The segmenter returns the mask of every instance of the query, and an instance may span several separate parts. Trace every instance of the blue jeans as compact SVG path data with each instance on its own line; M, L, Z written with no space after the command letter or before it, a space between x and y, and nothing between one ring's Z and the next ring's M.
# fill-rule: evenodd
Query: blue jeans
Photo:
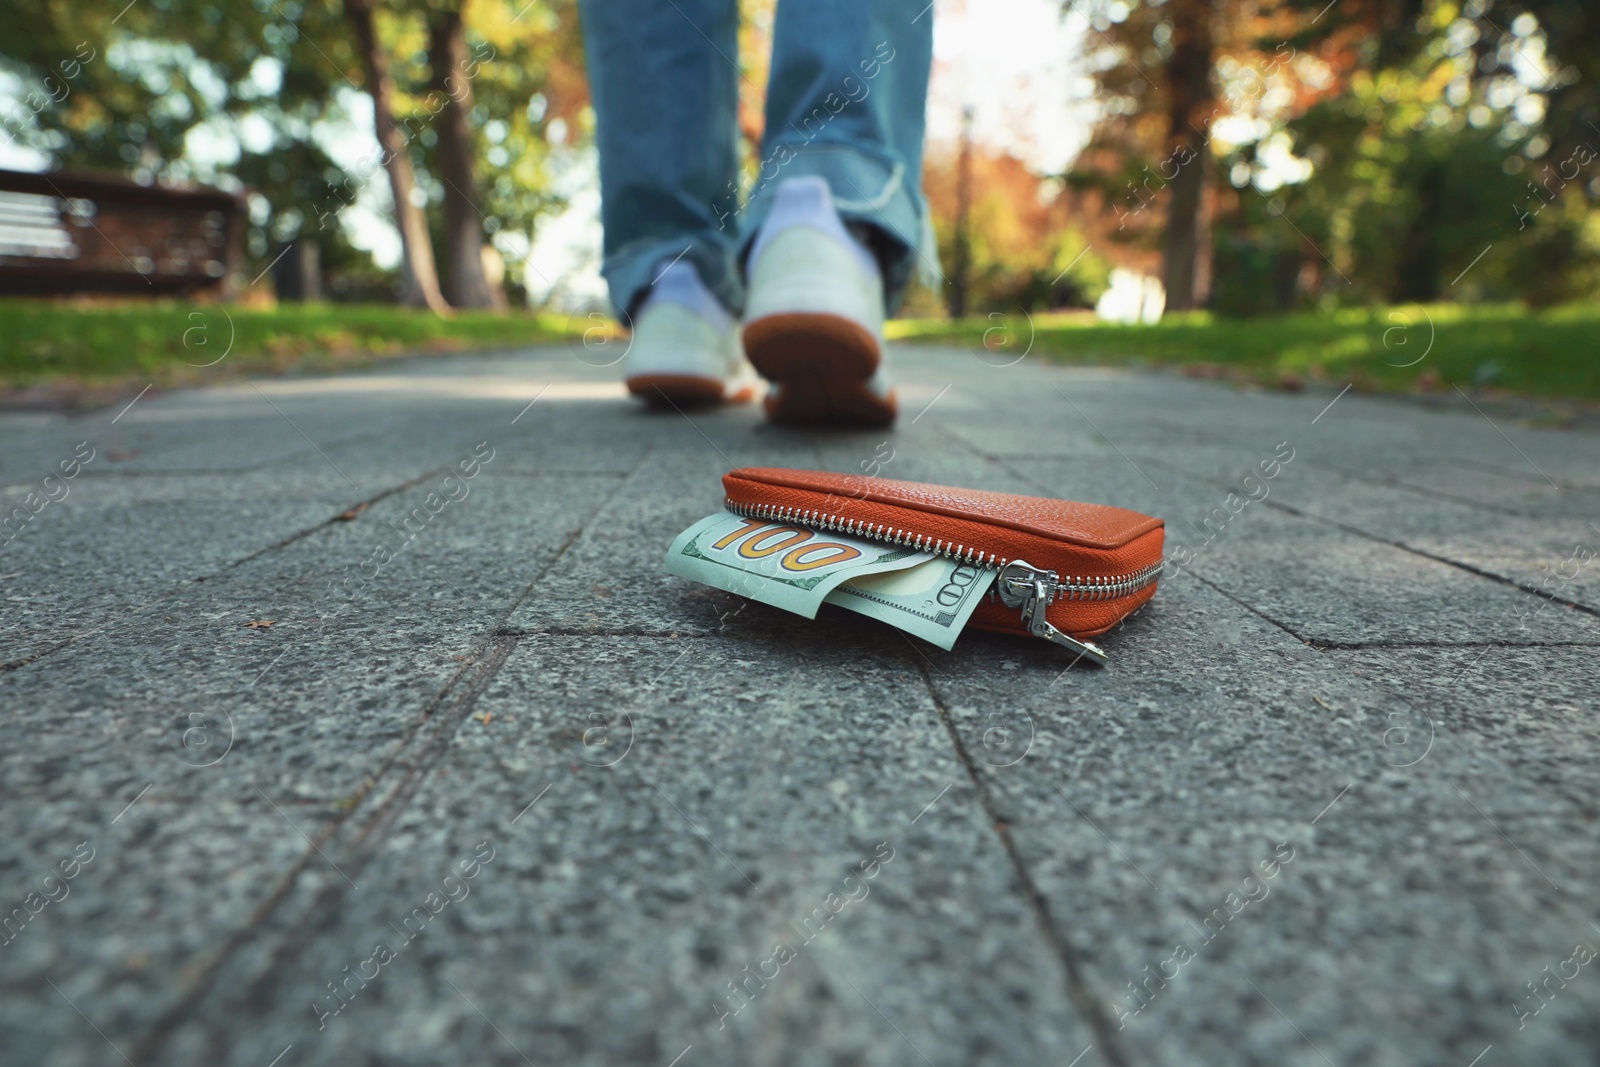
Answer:
M933 14L928 0L781 0L777 8L763 141L748 204L741 209L737 125L737 0L583 0L580 4L600 160L605 277L618 315L629 315L667 261L682 255L729 310L738 315L744 301L739 259L764 216L777 183L790 176L819 175L826 179L843 220L866 227L870 243L883 266L891 307L913 274L920 248L926 209L920 183L926 90L931 59Z

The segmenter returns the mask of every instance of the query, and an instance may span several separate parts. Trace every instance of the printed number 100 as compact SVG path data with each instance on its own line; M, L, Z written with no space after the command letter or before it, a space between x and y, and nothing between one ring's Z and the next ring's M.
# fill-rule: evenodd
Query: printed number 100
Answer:
M862 554L858 549L835 542L818 540L818 535L811 531L791 526L772 525L760 520L744 520L738 528L723 537L710 547L715 550L725 550L739 542L738 554L747 559L760 559L783 552L779 566L786 571L802 572L855 559Z

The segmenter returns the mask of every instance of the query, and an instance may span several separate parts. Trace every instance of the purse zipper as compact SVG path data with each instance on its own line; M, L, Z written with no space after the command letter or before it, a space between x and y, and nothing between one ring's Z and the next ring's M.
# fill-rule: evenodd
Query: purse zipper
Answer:
M1129 595L1150 585L1159 578L1163 565L1161 560L1123 576L1059 577L1055 571L1038 568L1026 562L979 551L958 543L936 539L885 524L864 522L814 509L745 504L725 498L725 509L743 517L788 523L929 552L967 564L998 569L993 589L1006 606L1019 609L1020 618L1028 633L1070 649L1099 666L1109 661L1099 646L1069 636L1047 621L1044 610L1058 598L1068 600L1107 600Z

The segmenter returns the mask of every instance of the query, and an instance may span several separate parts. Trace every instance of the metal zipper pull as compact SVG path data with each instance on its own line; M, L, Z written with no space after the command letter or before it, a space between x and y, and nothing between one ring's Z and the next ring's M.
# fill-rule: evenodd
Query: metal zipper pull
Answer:
M1054 627L1046 618L1046 609L1055 598L1059 588L1059 578L1055 572L1036 568L1018 559L1006 565L996 578L995 585L1002 602L1009 607L1019 608L1021 620L1031 634L1070 649L1097 666L1104 666L1108 661L1107 655L1093 643L1078 640Z

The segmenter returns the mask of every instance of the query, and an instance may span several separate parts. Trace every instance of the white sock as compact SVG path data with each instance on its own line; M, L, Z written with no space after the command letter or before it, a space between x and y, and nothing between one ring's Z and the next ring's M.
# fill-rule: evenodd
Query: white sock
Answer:
M736 327L734 318L703 282L697 270L691 263L681 259L666 266L654 283L638 310L639 318L658 301L680 304L711 322L724 331L731 331Z
M866 246L849 231L835 209L826 179L820 176L800 176L783 180L776 188L771 208L763 222L750 251L747 262L754 263L768 243L785 230L795 226L808 226L822 231L850 249L864 269L875 274L881 271L876 258Z

